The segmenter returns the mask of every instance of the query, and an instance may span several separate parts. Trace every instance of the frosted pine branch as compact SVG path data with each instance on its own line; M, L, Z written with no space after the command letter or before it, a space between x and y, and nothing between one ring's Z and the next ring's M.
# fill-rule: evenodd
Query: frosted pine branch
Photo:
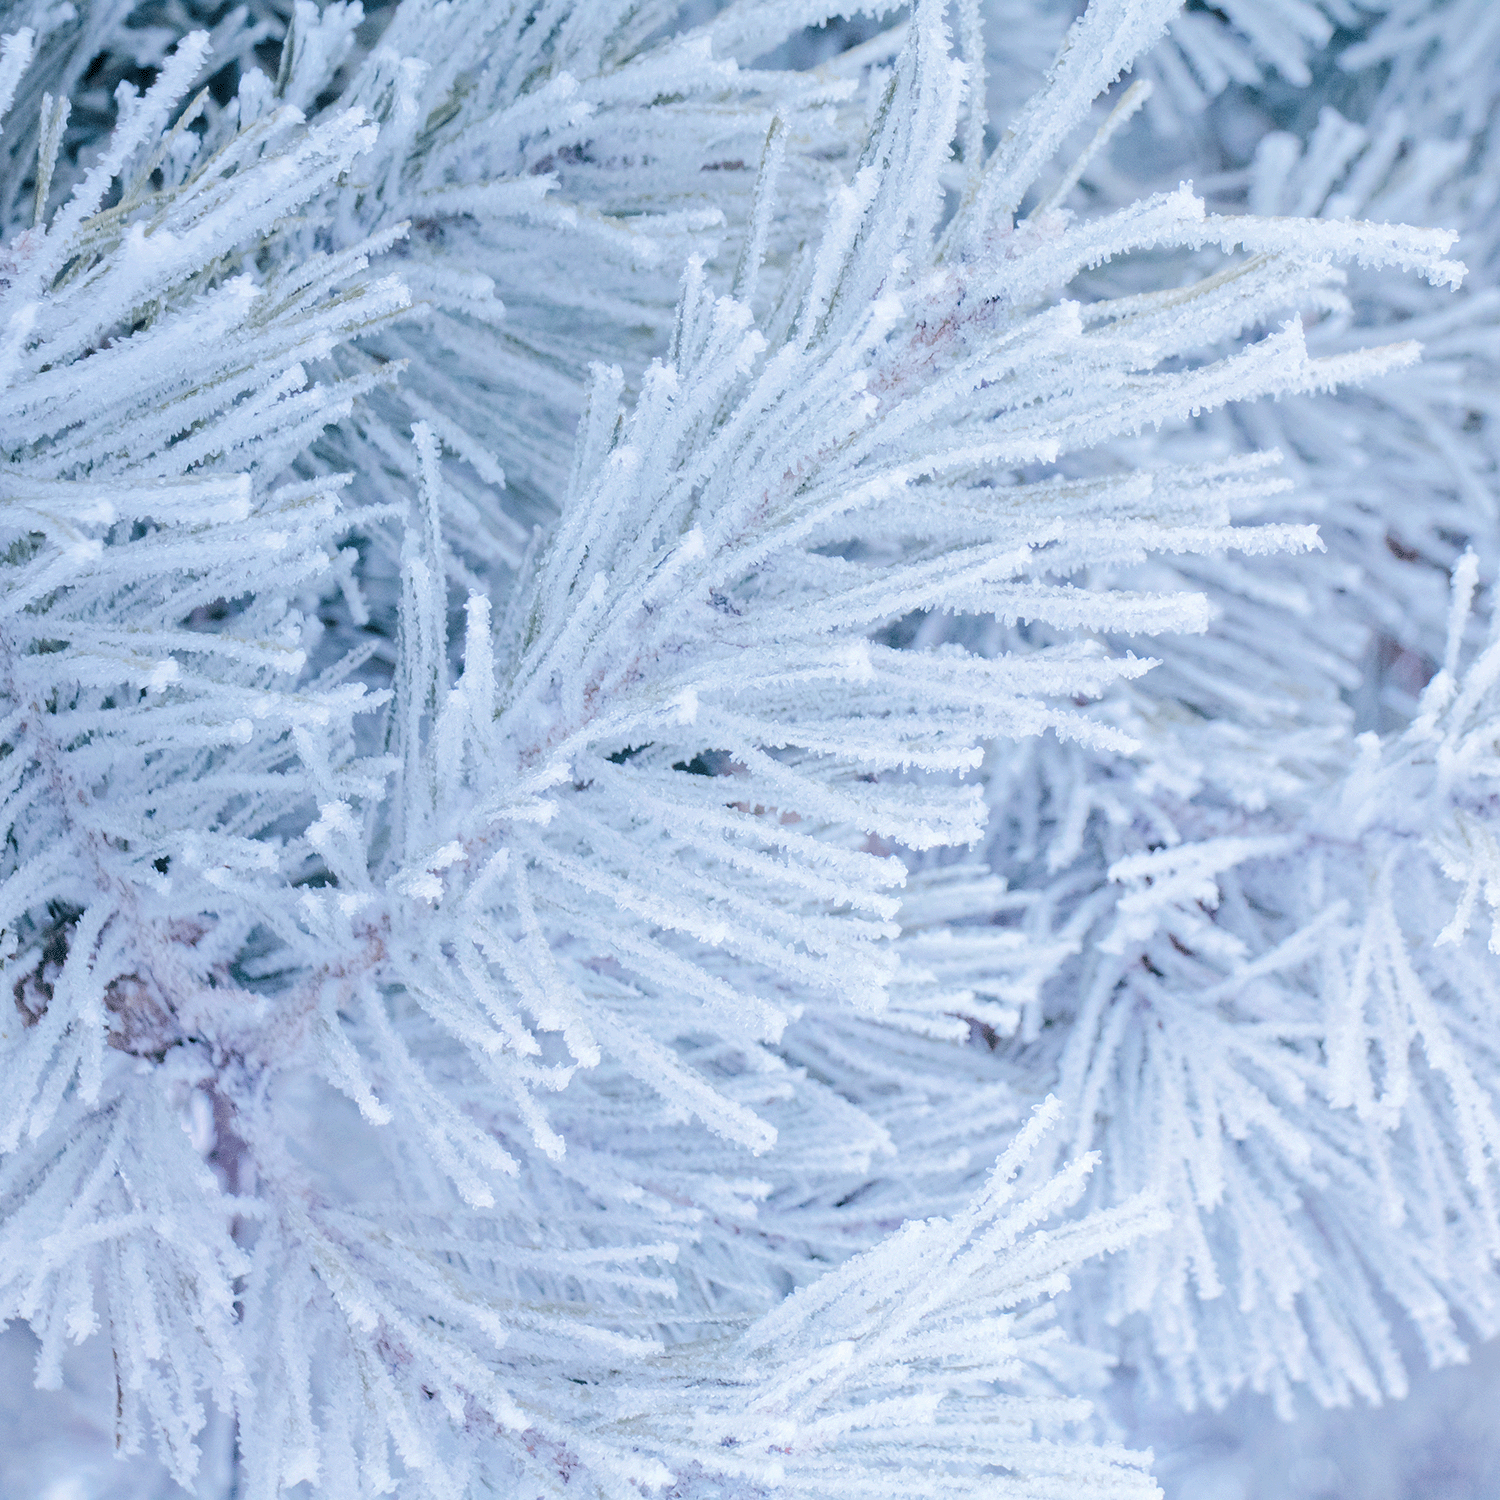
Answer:
M29 1321L54 1384L71 1341L110 1340L122 1452L154 1440L185 1483L211 1398L236 1424L244 1493L463 1495L490 1488L833 1494L1152 1492L1140 1458L1096 1443L1081 1396L1105 1366L1050 1325L1053 1297L1080 1331L1149 1312L1188 1397L1326 1371L1282 1295L1277 1349L1202 1353L1183 1287L1212 1293L1255 1218L1316 1320L1322 1283L1262 1180L1463 1215L1458 1236L1490 1234L1488 1098L1446 994L1475 982L1471 919L1494 885L1484 834L1490 656L1456 685L1467 618L1422 715L1319 802L1337 748L1326 718L1277 740L1293 711L1215 674L1278 602L1267 556L1307 579L1323 559L1265 451L1193 451L1228 409L1410 370L1416 343L1306 331L1315 316L1350 320L1344 266L1457 285L1451 234L1383 223L1211 212L1189 184L1092 213L1066 206L1093 161L1064 150L1176 6L1099 0L987 154L977 10L962 6L960 56L937 0L822 71L765 66L823 7L736 5L680 36L670 7L403 3L374 28L346 4L244 15L147 52L155 78L84 145L50 88L127 66L130 11L35 17L0 57L13 108L0 310L7 584L0 638L6 850L0 906L15 1019L0 1028L9 1088L0 1118L0 1315ZM1374 1277L1450 1348L1446 1306L1483 1310L1468 1243L1400 1251ZM1388 930L1397 860L1451 891L1433 966L1410 980ZM1018 1128L1026 1080L973 1044L1014 1030L1054 1066L1066 1129ZM1330 820L1382 872L1362 906L1317 862ZM1172 975L1178 1011L1143 1067L1125 999ZM1284 882L1287 862L1323 887L1279 926L1234 881ZM1326 1387L1393 1388L1387 1346L1371 1335L1373 1374L1346 1359ZM1186 681L1215 683L1202 730L1173 721ZM1432 1069L1413 1082L1396 1040L1416 1026ZM972 852L992 815L1008 886ZM1399 790L1409 823L1365 816ZM280 34L276 78L251 61Z

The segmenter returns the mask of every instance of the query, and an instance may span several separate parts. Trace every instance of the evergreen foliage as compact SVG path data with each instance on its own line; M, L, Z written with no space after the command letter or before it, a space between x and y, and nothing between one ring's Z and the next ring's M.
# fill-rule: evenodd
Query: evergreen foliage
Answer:
M1412 1348L1439 1365L1500 1330L1499 657L1487 587L1495 546L1497 18L1483 0L1237 4L1179 14L1178 0L914 0L739 0L681 11L664 0L401 0L396 5L7 0L0 49L0 797L0 954L0 1320L30 1324L42 1389L61 1382L72 1345L105 1344L115 1372L114 1444L194 1484L213 1409L234 1428L236 1495L754 1496L1152 1496L1149 1458L1117 1444L1088 1403L1121 1360L1186 1408L1249 1389L1337 1404L1403 1395Z

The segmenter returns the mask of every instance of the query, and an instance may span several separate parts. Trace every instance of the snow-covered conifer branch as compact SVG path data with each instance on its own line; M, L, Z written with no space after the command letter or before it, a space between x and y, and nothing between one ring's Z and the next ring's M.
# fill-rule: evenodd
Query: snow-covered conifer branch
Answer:
M1271 455L1141 445L1237 404L1407 369L1416 346L1309 342L1303 316L1346 317L1342 264L1459 280L1448 234L1390 225L1210 213L1190 186L1076 217L1043 172L1174 6L1098 0L987 159L973 6L956 57L939 0L919 2L899 33L812 73L752 66L825 7L735 5L683 36L664 5L404 1L375 38L354 5L295 5L275 80L250 65L250 13L231 27L232 96L203 33L185 35L86 155L69 151L61 106L34 101L33 224L14 179L0 305L7 586L3 613L6 981L13 991L0 1157L1 1314L31 1320L54 1379L65 1341L112 1329L122 1448L156 1431L179 1478L192 1475L207 1393L236 1420L247 1493L464 1495L480 1484L585 1484L604 1496L722 1485L810 1494L1150 1492L1138 1459L1066 1439L1092 1358L1065 1351L1037 1308L1088 1255L1118 1250L1092 1314L1154 1313L1180 1340L1187 1392L1320 1369L1293 1311L1235 1372L1198 1353L1183 1287L1212 1291L1261 1214L1267 1250L1301 1273L1293 1227L1263 1202L1320 1174L1358 1196L1382 1172L1424 1210L1465 1197L1461 1234L1488 1232L1490 1134L1465 1030L1399 967L1383 908L1340 890L1281 928L1235 885L1326 842L1310 797L1292 831L1253 798L1337 757L1323 724L1269 752L1246 725L1288 722L1215 671L1276 589L1229 556L1313 556L1319 538L1286 507ZM1369 835L1465 882L1436 963L1474 959L1462 922L1495 880L1468 818L1488 753L1488 657L1381 762L1454 816L1438 855L1414 826ZM1051 1046L1070 1133L1042 1150L993 1060L965 1041ZM1424 1251L1347 1285L1479 1307L1478 1283ZM983 838L986 791L999 814L1009 887L975 856L946 868L935 851ZM1168 973L1183 1021L1140 1044L1129 1009ZM1187 803L1206 785L1248 789L1193 827L1165 830L1160 789ZM1309 1021L1307 964L1345 962L1348 1004ZM1329 1341L1349 1333L1310 1269L1295 1290ZM1410 1083L1391 1039L1416 1024L1433 1074ZM1084 997L1069 1027L1046 1027L1059 973ZM1337 1023L1372 1074L1314 1056ZM1161 728L1206 680L1206 729ZM34 38L11 43L0 84L20 90ZM128 27L114 10L83 27L117 50ZM1242 1264L1242 1320L1273 1272ZM1330 1107L1306 1130L1286 1118L1321 1087ZM1140 1240L1164 1202L1183 1233ZM1387 959L1360 967L1360 919ZM1079 1200L1106 1210L1036 1230ZM1219 1252L1213 1215L1240 1216Z
M354 390L309 385L303 364L390 318L407 301L399 284L363 275L361 259L306 264L291 281L233 273L239 246L321 191L369 140L354 119L307 131L291 111L155 186L158 138L203 56L204 38L188 37L143 98L122 100L121 119L97 163L55 213L11 241L0 308L5 328L5 470L0 487L6 561L3 650L6 975L15 1003L5 1034L6 1236L39 1248L12 1256L3 1309L46 1330L41 1376L56 1381L62 1342L97 1331L96 1295L107 1304L121 1371L120 1443L132 1449L159 1432L178 1474L193 1472L201 1382L226 1406L248 1388L234 1325L234 1281L248 1265L228 1233L237 1208L176 1126L180 1111L217 1106L213 1076L232 1057L249 1066L278 1017L234 972L250 933L292 900L282 841L331 785L368 798L381 783L352 753L353 719L380 705L361 686L307 677L308 626L293 601L329 576L340 529L338 480L276 482L316 429L348 413Z
M1385 322L1423 340L1430 356L1330 405L1301 400L1210 414L1153 445L1188 460L1247 446L1279 447L1302 492L1284 498L1246 469L1226 498L1235 515L1273 526L1315 515L1330 553L1265 571L1224 557L1165 556L1112 573L1113 582L1163 589L1189 581L1210 599L1216 623L1206 636L1119 640L1160 660L1154 672L1114 687L1095 715L1136 738L1134 757L1044 742L991 755L992 864L930 870L952 916L934 933L917 905L903 917L916 985L901 1007L1003 1048L991 1069L912 1062L907 1109L884 1107L905 1169L883 1169L860 1203L925 1201L962 1190L974 1168L951 1165L968 1141L1005 1137L1007 1080L1026 1093L1055 1088L1075 1119L1074 1149L1098 1146L1122 1176L1098 1178L1090 1202L1154 1185L1192 1231L1121 1256L1072 1304L1086 1338L1119 1345L1184 1402L1220 1402L1245 1383L1274 1391L1289 1408L1297 1381L1330 1404L1404 1392L1403 1315L1435 1364L1463 1357L1463 1339L1493 1331L1493 1042L1481 1018L1494 981L1484 951L1488 792L1455 793L1460 811L1427 790L1432 772L1382 772L1433 758L1403 734L1423 710L1371 662L1454 667L1484 630L1474 623L1443 647L1446 609L1431 581L1469 538L1487 538L1490 509L1488 291L1424 290L1372 267L1355 271L1347 298L1307 261L1308 347L1338 357L1367 343L1350 309L1383 306ZM1435 80L1461 48L1426 45L1434 29L1486 36L1475 12L1445 6L1413 34L1368 129L1325 110L1304 150L1288 135L1264 139L1252 171L1216 185L1222 203L1240 186L1258 215L1317 213L1464 224L1464 259L1485 274L1493 259L1482 184L1494 68L1466 68L1461 101ZM1171 309L1128 262L1109 261L1082 281L1104 307ZM822 1016L797 1055L840 1058L856 1077L880 1076L846 1029ZM1074 494L1137 463L1139 450L1116 445L1073 467ZM962 638L996 654L1038 640L1036 632L961 626ZM917 1099L963 1116L972 1098L976 1129L937 1131L917 1122ZM1089 193L1122 186L1102 168ZM1255 247L1254 223L1225 219ZM1355 742L1373 721L1388 738Z
M1080 1159L1032 1193L1018 1194L1015 1173L1058 1112L1043 1107L997 1162L981 1189L949 1219L911 1220L896 1234L802 1289L731 1342L659 1357L654 1385L627 1383L606 1397L579 1444L606 1474L613 1467L620 1477L601 1492L627 1494L650 1454L658 1484L694 1468L710 1480L778 1494L852 1497L994 1493L993 1468L1005 1469L1008 1487L1025 1494L1052 1493L1060 1484L1082 1484L1104 1496L1150 1496L1157 1492L1136 1454L1064 1440L1063 1433L1088 1415L1088 1403L1059 1392L1089 1382L1089 1356L1060 1339L1043 1296L1058 1291L1085 1257L1098 1256L1165 1227L1163 1216L1144 1203L1059 1230L1036 1227L1077 1195L1093 1161Z

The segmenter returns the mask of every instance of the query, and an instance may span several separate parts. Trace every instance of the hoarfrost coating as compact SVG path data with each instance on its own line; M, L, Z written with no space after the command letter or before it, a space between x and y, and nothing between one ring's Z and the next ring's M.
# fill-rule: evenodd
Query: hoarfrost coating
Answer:
M174 1479L251 1495L685 1494L1150 1496L1150 1456L1122 1447L1089 1405L1119 1362L1187 1408L1249 1389L1334 1404L1403 1394L1412 1343L1437 1364L1498 1329L1495 754L1500 647L1490 637L1494 265L1485 160L1500 41L1461 4L1180 14L1169 0L878 5L431 1L197 7L8 4L0 60L1 794L4 798L0 1317L31 1325L39 1387L62 1384L77 1346L108 1348L117 1451L156 1451ZM1443 68L1467 28L1484 59L1457 96ZM1381 81L1315 113L1300 101L1365 68Z

